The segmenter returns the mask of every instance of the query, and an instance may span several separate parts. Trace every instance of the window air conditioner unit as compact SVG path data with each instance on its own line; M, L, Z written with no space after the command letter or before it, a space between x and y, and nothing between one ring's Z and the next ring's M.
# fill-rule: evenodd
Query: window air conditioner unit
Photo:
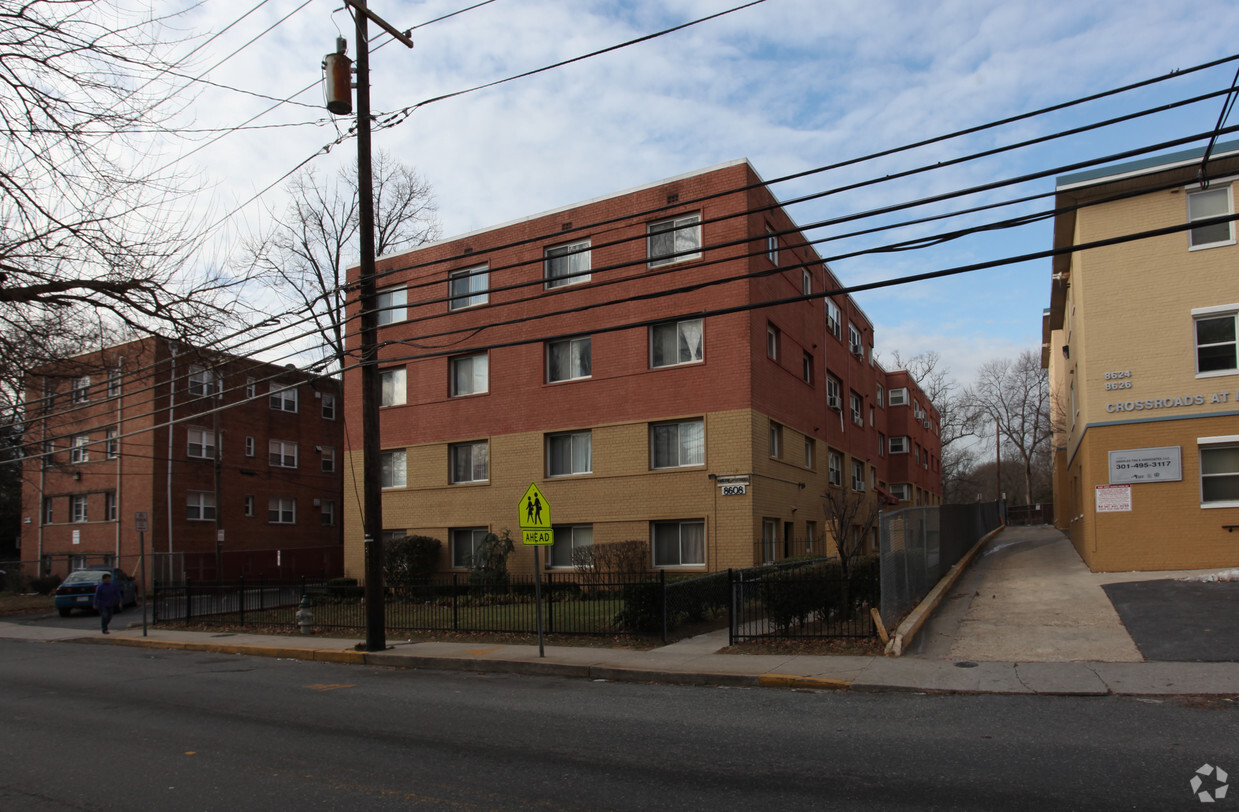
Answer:
M865 482L858 480L854 480L853 485L853 490L860 492L865 491Z
M841 410L841 397L837 395L828 395L828 407L835 410Z
M924 418L923 424L924 428L929 429L931 428L931 422L928 418Z
M321 501L319 498L315 498L314 500L313 498L313 506L316 507L320 507L321 505Z

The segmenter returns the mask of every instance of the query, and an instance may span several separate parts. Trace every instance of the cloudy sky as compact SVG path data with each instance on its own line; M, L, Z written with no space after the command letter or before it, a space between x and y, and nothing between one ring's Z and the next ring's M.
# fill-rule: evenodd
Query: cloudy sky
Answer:
M432 184L446 237L739 158L748 158L767 181L852 160L850 165L774 185L776 196L789 201L1228 88L1236 74L1233 62L1123 95L890 156L856 161L869 155L1195 66L1239 51L1239 11L1230 0L1198 0L1190 5L1156 0L1033 1L767 0L686 29L518 80L420 106L421 102L570 59L740 6L744 0L500 0L430 23L477 0L370 0L370 8L401 29L413 28L413 51L375 32L371 102L377 114L417 107L398 124L375 133L374 144L416 168ZM175 21L185 34L210 39L194 57L210 81L184 110L198 128L239 128L184 159L184 166L210 183L214 214L229 214L225 236L234 242L284 203L279 179L332 142L348 123L324 112L320 60L343 34L355 56L351 19L331 0L269 0L230 28L253 4L247 0L202 0ZM1041 311L1049 302L1049 259L863 293L856 296L876 326L880 358L938 350L955 376L966 383L983 361L1039 347ZM1224 107L1220 97L1136 121L798 203L789 210L801 226L1078 163L1211 130ZM844 284L860 284L1044 250L1050 247L1050 223L1036 223L900 252L866 253L829 262ZM872 219L808 231L827 258L1042 210L1048 200L843 240L837 235L878 222ZM888 223L1053 191L1052 176L884 217ZM348 140L306 164L326 175L355 160L355 141ZM295 102L278 105L240 90Z

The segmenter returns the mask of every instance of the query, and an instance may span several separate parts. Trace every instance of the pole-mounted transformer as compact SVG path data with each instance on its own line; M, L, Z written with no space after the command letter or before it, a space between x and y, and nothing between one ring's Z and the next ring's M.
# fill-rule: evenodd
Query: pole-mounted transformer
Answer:
M346 54L347 43L343 37L337 37L337 52L325 55L322 65L324 72L324 87L327 109L332 113L338 115L349 115L353 112L352 97L352 62Z

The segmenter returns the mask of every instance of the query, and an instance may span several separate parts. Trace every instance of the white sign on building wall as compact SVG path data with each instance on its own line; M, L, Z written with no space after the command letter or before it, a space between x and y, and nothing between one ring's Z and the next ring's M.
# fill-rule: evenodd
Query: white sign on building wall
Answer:
M1096 485L1096 509L1097 513L1116 512L1132 512L1131 485Z
M1181 447L1176 446L1109 451L1109 484L1182 481Z

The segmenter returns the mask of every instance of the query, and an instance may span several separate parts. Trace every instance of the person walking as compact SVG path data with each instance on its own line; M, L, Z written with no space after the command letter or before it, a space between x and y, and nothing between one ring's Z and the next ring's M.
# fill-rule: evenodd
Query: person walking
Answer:
M93 607L99 612L101 623L102 634L109 634L108 627L113 615L115 608L118 604L121 596L119 588L113 584L109 573L103 573L101 581L94 594Z

